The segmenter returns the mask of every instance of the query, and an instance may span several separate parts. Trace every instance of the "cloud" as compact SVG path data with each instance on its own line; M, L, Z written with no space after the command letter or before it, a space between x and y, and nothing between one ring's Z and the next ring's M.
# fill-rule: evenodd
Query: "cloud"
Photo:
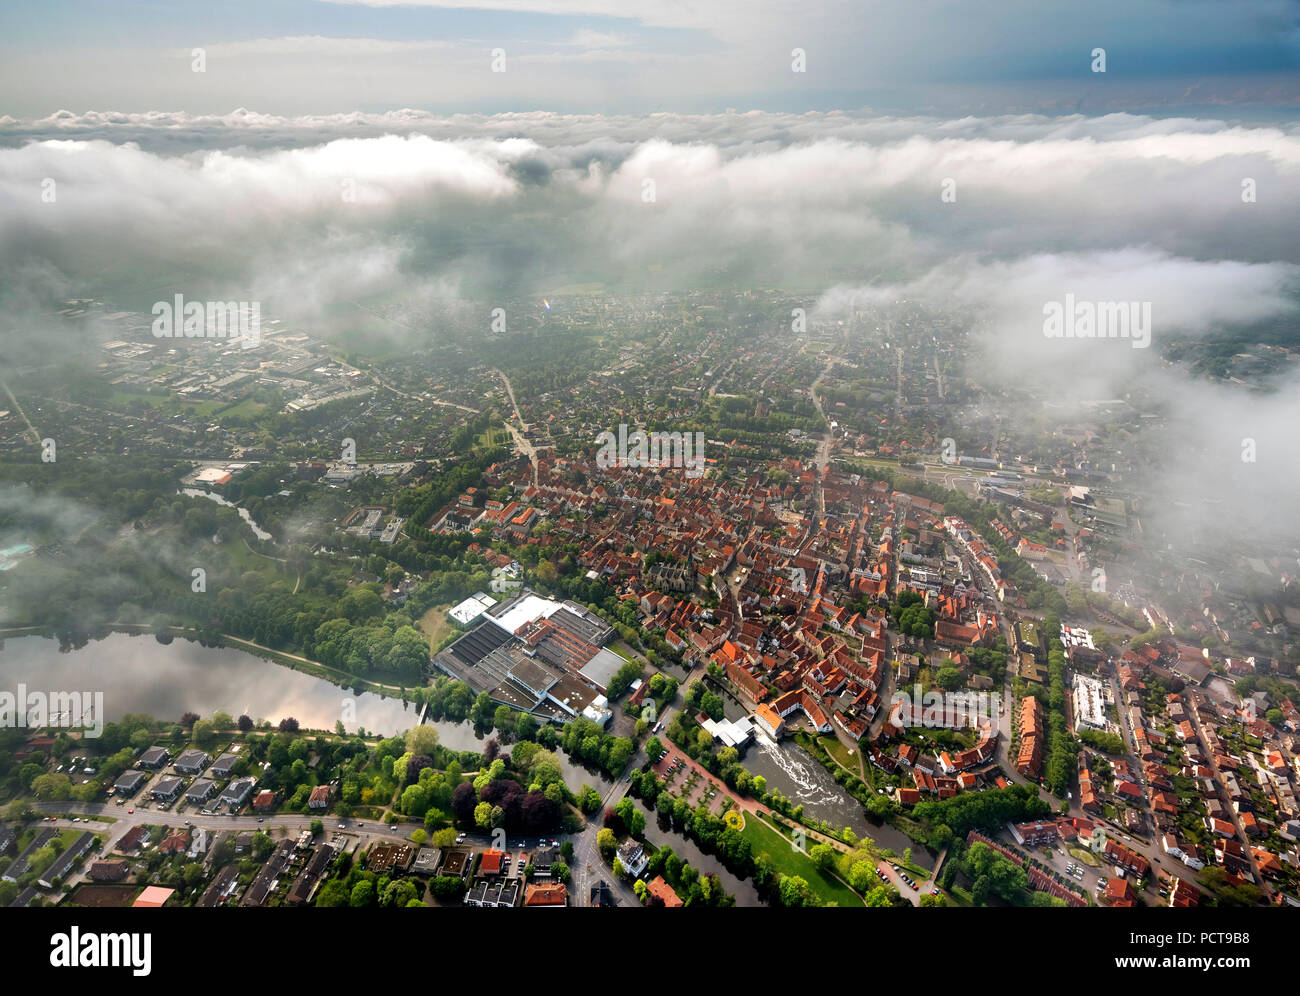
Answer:
M1097 265L1109 257L1152 282L1193 262L1225 275L1224 289L1258 271L1245 264L1300 263L1290 220L1300 212L1300 132L1295 128L1136 117L883 118L837 113L614 116L528 114L441 117L418 111L285 118L241 109L226 115L70 113L0 127L22 146L0 149L0 197L5 197L9 253L0 262L39 257L66 274L162 263L246 284L306 257L330 273L325 257L366 259L355 271L375 275L379 260L394 282L413 267L458 284L476 271L492 285L591 280L626 286L653 270L666 287L683 286L705 274L822 291L867 282L938 284L984 267L1014 266L989 278L1012 289L1027 266ZM58 183L57 203L44 203L38 193L46 177ZM1243 202L1240 183L1248 177L1257 185L1257 202ZM956 203L940 199L945 179L955 183ZM1158 307L1164 321L1179 313L1173 302ZM524 216L552 223L521 225L510 219ZM494 273L508 254L513 270ZM1064 284L1084 277L1063 272Z
M1300 215L1300 127L1192 118L1010 115L952 118L826 113L436 115L418 110L291 117L242 109L226 114L72 112L0 124L0 285L6 355L21 364L48 364L58 302L82 294L140 310L169 295L262 301L266 312L325 332L352 329L359 303L381 299L413 314L481 312L481 303L527 297L573 283L600 283L612 293L716 287L780 287L807 298L814 323L906 299L965 328L972 347L970 371L1010 425L1028 417L1093 423L1089 400L1123 398L1148 418L1137 436L1141 523L1160 542L1232 545L1268 530L1293 544L1297 530L1288 511L1297 484L1300 378L1287 372L1246 385L1208 383L1171 361L1168 344L1267 324L1295 328L1300 270L1294 218ZM1044 304L1075 300L1151 303L1152 347L1136 350L1126 340L1053 340L1043 335ZM53 204L39 196L47 177L58 184ZM1240 459L1246 438L1256 441L1257 461ZM1254 181L1256 200L1242 199L1244 179ZM956 200L940 197L950 179Z

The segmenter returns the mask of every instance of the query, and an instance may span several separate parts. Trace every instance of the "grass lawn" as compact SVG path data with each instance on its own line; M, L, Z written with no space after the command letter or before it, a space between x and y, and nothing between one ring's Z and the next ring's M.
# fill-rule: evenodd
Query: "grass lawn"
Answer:
M1072 857L1086 865L1093 867L1099 867L1100 863L1099 859L1089 851L1079 847L1069 847L1068 852Z
M259 416L265 412L270 406L264 403L259 402L246 398L220 413L220 417L231 416L251 418Z
M858 755L856 751L850 754L850 748L846 747L835 735L824 735L818 738L820 743L836 761L853 773L860 774L860 765Z
M426 636L431 647L437 647L441 640L453 631L453 627L446 614L451 605L449 604L431 607L416 623L416 628Z
M795 850L791 842L761 820L748 817L742 834L750 842L753 854L766 853L772 861L773 868L781 874L799 876L806 880L813 892L819 896L824 903L835 902L841 907L859 907L863 905L862 899L846 885L835 878L822 873L807 855Z
M612 651L619 656L628 661L635 661L636 659L633 655L633 651L621 640L611 643L605 648Z

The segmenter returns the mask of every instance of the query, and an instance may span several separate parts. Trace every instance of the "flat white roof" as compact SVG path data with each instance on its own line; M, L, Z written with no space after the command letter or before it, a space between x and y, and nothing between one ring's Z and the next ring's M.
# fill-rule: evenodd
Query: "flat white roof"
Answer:
M458 623L465 625L473 621L486 610L486 606L475 597L469 597L448 611L448 615Z
M535 594L529 594L524 596L505 613L500 616L488 616L491 621L513 635L521 626L540 618L548 618L563 607L561 603Z
M739 747L746 743L753 735L753 725L747 717L735 721L706 719L701 725L707 731L715 738L732 747Z

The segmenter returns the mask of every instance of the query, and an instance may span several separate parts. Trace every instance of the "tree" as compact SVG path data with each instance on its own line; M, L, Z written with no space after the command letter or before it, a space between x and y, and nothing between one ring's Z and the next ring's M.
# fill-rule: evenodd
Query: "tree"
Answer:
M342 907L348 905L350 897L346 884L341 880L335 879L326 883L322 888L316 900L316 907Z
M211 719L201 719L195 723L192 729L192 738L199 747L205 749L213 744L216 739L216 728Z
M618 844L617 838L612 829L605 827L600 830L597 835L597 844L599 852L604 860L610 861L616 852Z
M782 875L778 888L779 895L782 905L788 907L808 907L821 905L804 878L797 876Z
M460 899L464 894L466 886L463 880L458 876L437 876L430 882L430 890L439 901L444 902Z
M240 715L237 722L237 725L240 732L246 734L252 730L254 726L254 721L247 715Z
M868 860L862 859L854 862L849 868L848 879L850 886L859 893L865 893L877 880L874 863Z
M258 860L264 860L270 852L272 847L272 843L269 835L264 832L259 830L254 835L252 841L252 852L254 857Z
M834 866L836 858L836 851L828 844L820 843L813 846L809 851L809 859L823 872L829 871Z
M404 738L406 749L414 755L423 755L432 756L439 743L439 735L436 728L427 724L421 724L408 730Z
M954 667L942 667L935 676L935 681L938 686L946 691L953 692L964 686L964 680L960 671Z
M444 828L434 832L432 836L432 845L438 848L445 849L454 846L457 835L457 831L453 828Z
M52 773L38 776L31 782L31 789L38 799L45 800L63 800L69 798L71 791L71 781L66 774Z
M367 879L362 879L355 884L350 894L349 905L353 908L367 907L374 904L376 899L374 883Z
M625 796L615 807L615 812L630 835L639 837L645 828L645 817L631 798Z

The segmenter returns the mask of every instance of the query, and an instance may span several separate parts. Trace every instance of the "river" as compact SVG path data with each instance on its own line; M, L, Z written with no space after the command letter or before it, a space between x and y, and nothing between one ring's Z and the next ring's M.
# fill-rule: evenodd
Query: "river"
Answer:
M60 652L56 641L36 636L6 639L0 654L0 689L15 692L20 681L30 691L103 692L105 721L116 721L130 713L143 713L161 720L176 721L187 711L207 717L218 711L278 723L282 718L295 717L303 729L332 731L342 718L349 733L363 727L367 732L392 737L415 725L419 714L416 706L370 692L358 694L327 681L233 648L209 648L180 638L165 646L150 636L111 635L77 650ZM440 742L452 750L481 751L486 738L478 735L471 722L440 721L429 724L438 730ZM562 752L556 752L567 785L576 792L585 781L605 794L614 783L571 762Z
M256 523L247 509L230 502L218 494L201 489L191 488L182 488L179 492L188 496L203 497L210 499L222 506L234 508L240 516L249 526L259 540L272 540L272 535L264 530Z
M105 721L114 721L129 713L143 713L165 720L177 721L187 711L207 717L218 711L278 723L282 718L295 717L303 729L330 730L342 718L349 733L361 729L388 737L414 726L418 715L415 706L370 692L357 695L328 681L232 648L209 648L180 638L165 646L150 636L114 634L76 650L61 653L55 640L32 636L7 639L0 653L0 690L14 690L20 681L30 690L103 692ZM803 807L806 814L839 827L847 826L898 853L912 845L916 862L929 866L928 853L891 825L873 826L863 809L819 763L790 740L778 745L762 739L749 747L742 761L748 771L766 777L768 786ZM469 723L433 722L443 744L454 750L480 751L484 741ZM602 775L590 772L557 751L566 783L576 791L584 782L606 793L613 783ZM740 710L728 701L727 714Z
M863 806L837 783L830 772L791 739L785 738L779 745L760 733L746 751L740 762L751 774L764 776L769 790L775 790L796 805L803 805L805 816L821 820L837 828L848 827L860 836L869 836L879 847L889 849L900 855L910 846L915 863L927 868L933 866L934 855L891 824L876 824L867 814ZM748 715L748 709L732 695L723 693L725 717L733 720ZM715 690L726 692L714 685Z

